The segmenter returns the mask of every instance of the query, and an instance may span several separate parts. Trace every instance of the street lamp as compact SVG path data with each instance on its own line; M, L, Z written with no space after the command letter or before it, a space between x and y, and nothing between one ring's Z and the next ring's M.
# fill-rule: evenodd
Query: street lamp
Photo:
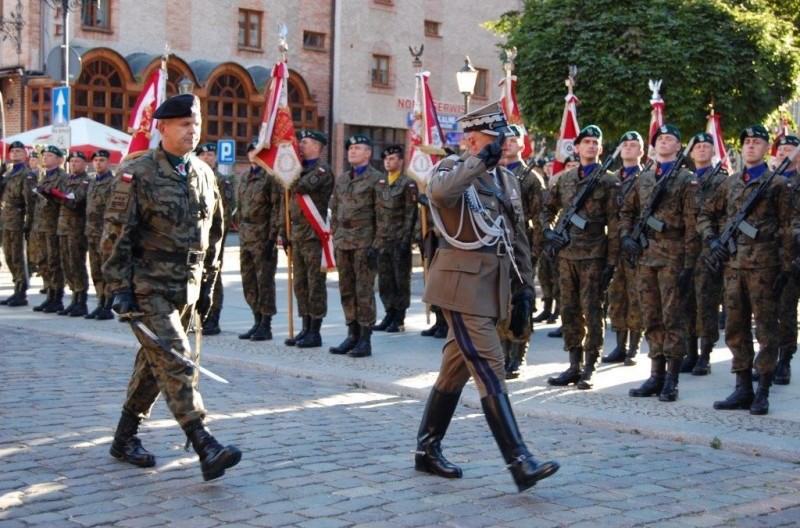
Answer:
M184 76L178 83L178 88L179 94L192 94L195 85L188 77Z
M474 92L475 87L478 75L478 71L472 67L469 57L467 55L465 58L464 66L456 72L458 88L459 92L464 96L465 108L465 114L469 112L469 101Z

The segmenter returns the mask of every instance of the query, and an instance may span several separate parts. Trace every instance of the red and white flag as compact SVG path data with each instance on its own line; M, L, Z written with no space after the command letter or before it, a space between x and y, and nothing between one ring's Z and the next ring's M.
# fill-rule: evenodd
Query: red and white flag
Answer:
M553 174L557 174L563 170L567 159L574 153L574 140L577 136L579 132L579 127L577 117L577 106L580 102L573 92L573 87L575 83L574 75L571 74L566 83L569 92L565 98L566 102L561 124L559 138L556 145L555 159L553 166Z
M655 152L652 146L653 138L659 127L663 125L664 121L663 117L665 104L660 95L660 87L663 80L649 80L649 87L652 91L650 102L651 108L651 116L648 140L648 159L655 159Z
M498 83L501 88L501 98L500 103L506 115L507 123L519 126L523 132L524 147L521 154L524 159L528 159L531 155L533 151L531 141L523 122L517 101L516 92L517 77L512 75L508 69L506 76Z
M709 115L707 117L708 119L706 131L712 137L714 144L714 156L711 161L715 166L719 161L723 161L723 167L728 173L732 172L730 161L728 157L724 143L724 138L721 126L721 115L715 113L712 107Z
M166 63L162 61L162 68L152 72L138 98L131 113L128 125L128 132L132 134L132 138L122 159L132 158L157 147L160 140L160 134L156 128L157 120L153 118L153 114L166 98L166 82L167 78Z
M770 154L773 160L773 166L774 164L774 159L777 155L778 144L780 139L790 134L789 127L789 123L788 119L785 114L781 111L781 124L779 129L775 137L774 141L772 145Z
M444 155L444 138L436 110L436 106L429 87L430 71L415 73L415 84L414 107L411 124L409 130L409 142L408 173L416 180L423 191L430 176L431 170L438 160L439 156Z

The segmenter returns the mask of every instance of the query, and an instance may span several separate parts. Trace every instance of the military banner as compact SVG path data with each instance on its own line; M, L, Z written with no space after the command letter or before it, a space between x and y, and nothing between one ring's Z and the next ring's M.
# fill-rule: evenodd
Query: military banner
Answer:
M429 88L428 81L431 73L426 71L415 74L415 85L414 108L411 125L409 131L409 148L408 173L416 180L423 191L433 166L438 160L438 156L444 155L443 135L436 110L436 106Z
M650 102L651 108L651 116L648 140L648 146L647 159L654 159L655 154L652 143L655 133L664 122L663 115L665 104L660 95L660 87L663 80L649 80L649 87L652 91Z
M708 119L706 131L710 134L714 142L714 156L711 163L715 165L722 160L723 166L728 173L733 173L732 168L726 150L724 143L724 138L721 126L721 114L716 114L712 106L710 113L707 117Z
M131 112L127 131L133 136L122 159L132 158L158 146L160 139L160 135L156 127L157 120L153 119L154 112L166 98L166 82L167 78L166 63L162 61L162 68L154 70L149 77Z
M566 160L574 153L574 140L580 131L577 118L577 106L580 102L573 92L573 88L576 83L577 68L571 65L570 70L570 74L566 82L568 93L565 99L565 106L560 129L559 139L557 140L554 164L553 165L553 174L557 174L564 169Z
M778 148L779 140L783 137L790 134L789 127L789 121L782 109L781 111L781 123L773 142L770 153L770 166L774 167L778 165L777 158L777 152Z
M524 147L521 154L524 159L528 159L531 155L533 151L531 141L523 122L517 101L516 91L517 77L511 74L509 69L506 76L499 83L501 90L501 98L500 103L506 115L508 123L520 126L523 132Z

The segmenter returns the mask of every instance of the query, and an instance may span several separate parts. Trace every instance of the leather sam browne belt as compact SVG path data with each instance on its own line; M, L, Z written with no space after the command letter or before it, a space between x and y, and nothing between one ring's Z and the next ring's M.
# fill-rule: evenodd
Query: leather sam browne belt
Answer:
M205 251L196 251L194 250L170 252L161 250L146 250L138 248L134 251L134 257L144 260L150 260L180 264L195 265L203 261L205 255Z
M506 245L503 241L499 241L495 246L481 246L480 248L473 250L461 250L464 251L472 251L482 253L494 254L498 256L504 256L508 254ZM438 244L438 249L461 249L455 247L445 240L443 239L439 239Z

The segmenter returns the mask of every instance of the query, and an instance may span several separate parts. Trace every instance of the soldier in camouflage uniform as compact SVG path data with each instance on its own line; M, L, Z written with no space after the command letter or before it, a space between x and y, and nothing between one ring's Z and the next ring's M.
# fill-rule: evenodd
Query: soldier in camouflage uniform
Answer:
M375 186L376 218L375 247L379 253L378 264L378 278L379 294L386 313L382 321L371 329L393 333L403 331L406 312L410 304L410 284L412 265L411 244L416 220L418 188L414 180L402 172L404 160L404 148L399 145L392 145L385 148L382 154L386 176L379 179Z
M43 154L35 152L28 157L27 164L32 177L29 181L32 199L28 223L31 229L25 233L26 245L26 251L28 266L29 277L37 273L41 276L41 272L37 269L37 264L40 259L40 253L36 243L37 240L32 231L37 200L36 196L33 194L33 190L38 184L40 176L43 172L39 167L39 156ZM47 293L46 286L39 293Z
M102 149L96 151L92 154L91 159L95 172L95 177L90 181L86 195L86 216L85 233L87 240L91 275L98 301L96 309L84 317L88 319L109 320L114 318L111 308L113 301L112 292L108 289L102 273L103 258L100 244L104 223L104 213L109 198L114 176L109 167L110 152Z
M700 248L699 239L696 232L696 181L690 171L678 166L669 181L658 207L653 212L654 221L660 221L664 224L661 232L649 227L644 231L649 243L644 249L631 235L634 226L649 201L654 188L662 176L672 168L681 149L680 131L672 125L663 125L657 129L653 139L656 155L655 169L643 172L638 178L632 191L627 195L621 211L620 230L622 251L630 258L637 258L637 286L645 331L650 350L651 374L641 387L628 391L631 397L647 397L655 395L664 403L677 400L680 367L686 348L686 330L685 319L686 299L693 291L691 280Z
M236 208L234 187L231 178L220 173L218 168L216 150L217 146L216 142L207 142L197 149L197 157L211 167L215 174L223 203L224 219L222 245L223 249L220 253L220 259L219 268L222 269L223 265L225 243L233 215ZM202 329L203 335L218 335L221 331L219 324L220 313L223 306L223 280L217 280L214 287L212 308L205 320Z
M42 155L42 163L45 173L34 190L36 194L32 232L36 248L34 252L38 260L36 266L43 279L45 289L47 289L47 298L43 303L33 308L33 310L48 313L53 313L63 309L64 275L61 265L59 242L57 231L58 221L61 205L60 200L50 200L48 197L52 189L60 190L66 183L67 175L61 167L63 162L64 154L57 146L48 145Z
M28 279L26 273L26 260L24 238L31 228L33 204L33 199L31 191L32 184L35 180L35 175L30 172L26 164L26 153L25 146L20 142L16 141L10 144L9 156L11 163L2 180L2 203L0 217L2 225L2 242L6 263L11 273L14 284L14 292L12 296L0 302L0 305L7 305L12 307L28 305L27 297Z
M255 148L258 139L254 139L247 148L247 154L251 164L249 172L242 176L239 187L237 221L239 228L240 250L240 270L245 298L252 311L255 324L238 338L259 341L272 340L271 319L277 312L276 303L275 276L277 267L277 240L282 231L284 220L283 188L279 181L270 175L256 163Z
M519 184L523 208L525 216L525 224L531 251L531 265L532 271L536 269L541 250L542 236L541 225L538 220L541 213L544 190L544 182L540 175L522 160L522 151L524 147L523 132L519 126L511 125L509 129L514 135L506 138L503 147L501 164L515 176ZM498 321L497 330L504 350L506 379L513 379L519 376L519 371L527 353L532 329L530 321L526 326L522 335L517 338L509 328L510 316Z
M536 273L542 293L543 308L541 312L532 319L532 323L538 323L545 322L549 324L553 324L557 321L560 312L559 299L560 294L558 288L556 263L547 258L539 258ZM555 182L552 171L554 159L551 155L545 161L544 169L545 173L545 188L543 193L542 202L546 201L548 191Z
M638 352L642 336L642 323L636 281L636 267L617 265L608 290L608 312L612 329L616 335L616 348L601 359L603 363L623 363L629 366L636 365L635 358ZM644 152L643 139L637 131L625 132L620 140L622 147L620 154L623 166L615 173L621 184L616 206L620 209L624 199L632 189L642 168L640 163Z
M586 222L583 230L570 223L568 241L562 238L552 229L554 221L560 211L568 209L588 176L598 167L599 156L602 152L602 133L597 126L589 125L582 130L574 141L581 165L561 174L553 188L549 192L540 217L545 245L551 245L558 251L558 267L564 347L569 354L569 368L558 376L547 379L550 385L563 386L575 383L578 389L585 390L592 388L591 377L603 346L604 326L602 307L602 294L607 288L613 274L618 255L617 218L616 198L621 184L611 173L602 174L594 189L575 213Z
M285 341L285 345L306 348L323 346L320 331L323 318L327 315L326 269L323 268L323 242L321 236L329 238L330 234L317 220L310 208L314 207L323 222L327 222L328 206L335 182L335 176L330 166L321 159L322 150L328 141L325 135L315 130L302 130L298 134L303 167L300 177L293 182L290 188L291 193L290 208L292 260L294 277L293 282L294 293L297 300L298 313L302 319L302 330ZM308 215L300 205L301 198L309 208Z
M336 179L331 203L331 221L339 279L340 295L349 335L338 347L330 347L329 352L333 354L346 354L351 357L365 357L371 355L371 332L376 319L376 307L374 293L374 284L378 261L378 249L374 247L376 206L375 187L382 174L371 166L372 142L367 136L356 134L348 138L345 142L350 170Z
M192 95L184 94L167 99L154 113L162 139L158 147L120 166L106 212L102 243L105 260L102 269L109 286L115 295L113 307L118 314L147 327L177 353L188 358L192 354L186 333L192 314L210 309L212 285L219 276L218 254L221 250L223 210L215 176L206 164L199 161L192 153L199 139L201 124L199 99ZM203 425L206 413L198 387L198 371L161 348L132 324L136 336L142 345L137 354L127 396L110 450L114 457L141 467L150 467L156 464L155 456L143 448L137 434L140 421L146 418L160 393L198 454L204 479L209 480L222 476L226 470L239 462L242 453L234 446L222 447Z

